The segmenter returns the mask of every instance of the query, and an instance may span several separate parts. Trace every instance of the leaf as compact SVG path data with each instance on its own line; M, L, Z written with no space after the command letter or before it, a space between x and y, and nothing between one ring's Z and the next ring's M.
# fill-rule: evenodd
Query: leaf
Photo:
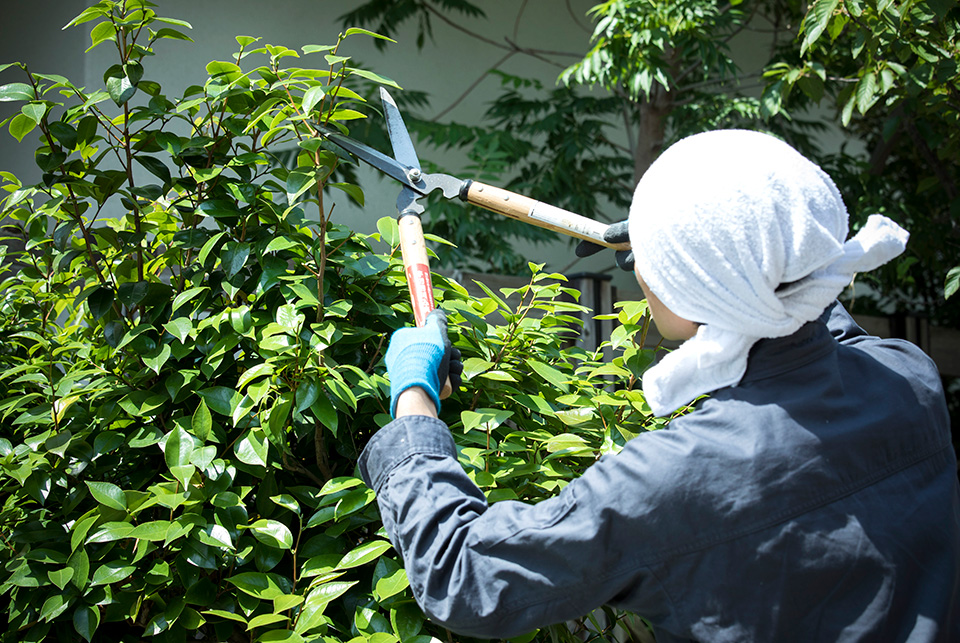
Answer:
M125 65L114 65L107 69L103 78L109 95L119 108L136 94L136 85L143 72L139 63L129 63Z
M250 431L243 439L236 443L234 451L239 460L246 464L258 466L266 466L268 454L268 442L266 436L259 432Z
M125 565L119 561L114 561L100 566L94 573L91 582L91 586L108 585L115 582L119 582L130 576L137 568L131 565Z
M290 549L293 544L293 537L291 532L287 526L275 520L261 519L250 526L258 540L267 546L282 549Z
M286 189L288 204L293 205L299 197L316 183L317 177L316 169L309 169L299 168L290 172L287 177L286 184Z
M373 540L364 543L346 554L337 565L337 569L347 569L357 567L370 562L376 559L393 546L388 541L382 540Z
M145 365L159 375L161 369L171 355L172 351L169 345L163 344L156 355L149 357L144 357L143 361Z
M112 289L106 286L100 286L87 297L87 304L91 314L95 320L99 320L111 309L114 299L114 293Z
M388 41L396 44L396 41L389 37L364 29L355 27L351 27L346 30L343 37L346 37L357 34L361 34L373 37L374 38Z
M531 359L527 359L527 365L545 380L557 388L565 392L569 392L569 377L560 371L545 363Z
M238 389L242 390L251 382L261 377L265 377L273 374L274 368L272 364L265 362L256 365L247 369L240 377L237 384Z
M250 254L250 246L246 243L231 242L225 244L221 254L221 264L228 279L237 274L244 266Z
M949 270L945 279L944 294L945 299L948 299L954 295L960 287L960 265Z
M176 338L182 343L185 343L190 334L193 329L192 323L190 319L185 317L181 317L174 319L164 325L164 329Z
M302 110L304 114L309 114L320 100L325 96L322 86L318 85L309 89L304 93L302 101Z
M88 642L91 641L98 627L100 620L100 613L97 608L85 605L81 605L75 611L73 617L73 623L75 631Z
M323 496L337 493L357 486L363 484L362 479L351 477L337 477L326 482L318 494L318 496Z
M30 133L36 126L36 123L31 119L22 114L18 114L11 119L8 128L10 133L18 142L22 142L26 135Z
M358 69L354 68L350 68L349 71L352 75L357 75L382 85L386 85L398 89L402 89L396 82L386 77L367 70Z
M202 292L208 289L206 286L197 286L184 291L175 297L171 310L171 314L173 313L183 305Z
M216 386L200 390L198 393L206 403L210 410L224 416L231 417L233 413L243 396L238 392L230 388L220 386Z
M210 414L210 410L205 401L201 398L196 411L193 412L193 416L190 420L190 427L194 434L202 442L206 442L210 435L210 431L213 427L213 418Z
M73 569L68 567L58 570L51 570L46 573L51 582L62 591L73 577L74 573Z
M804 35L801 47L801 54L802 56L811 45L817 41L823 32L827 27L839 3L839 0L815 0L814 4L809 9L803 21L802 28Z
M476 411L461 411L461 419L464 425L464 432L479 428L484 431L491 431L499 426L508 419L514 415L513 411L498 409L481 408Z
M165 461L168 467L172 469L173 467L182 466L189 464L191 455L195 449L194 438L181 427L177 426L166 435L163 448Z
M347 582L337 581L319 585L310 592L305 601L297 620L295 630L299 633L305 633L323 623L323 612L329 603L343 595L359 582L353 581Z
M0 86L0 102L15 101L29 101L35 98L34 90L30 85L23 83L11 83L6 85Z
M171 528L178 525L168 520L156 520L145 522L136 526L127 534L126 538L131 538L144 540L152 542L165 541L170 532Z
M84 481L90 492L98 503L113 509L125 511L127 507L125 495L120 487L111 483L105 482L96 482Z
M252 572L243 572L226 580L242 591L254 597L266 600L272 600L289 593L291 588L289 581L285 578L276 574Z
M30 103L21 107L21 113L31 119L35 124L39 125L46 113L46 105L34 103Z
M327 183L328 187L336 188L344 192L357 204L362 207L365 205L365 198L364 193L361 187L357 185L348 183Z
M377 599L381 602L403 591L409 586L409 582L407 574L405 570L394 564L396 567L376 581L374 592ZM382 557L381 562L388 560Z

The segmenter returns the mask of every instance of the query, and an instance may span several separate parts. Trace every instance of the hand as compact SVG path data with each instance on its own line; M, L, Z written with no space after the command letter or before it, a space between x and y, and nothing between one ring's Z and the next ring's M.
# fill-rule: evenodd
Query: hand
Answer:
M622 243L629 242L628 226L628 222L626 220L609 225L604 234L604 241L611 243ZM634 255L632 250L618 250L615 254L615 258L618 265L624 271L632 272L634 268ZM604 246L585 240L579 243L575 251L577 257L585 257L590 256L604 249Z
M448 377L454 390L460 386L463 367L459 350L453 347L447 334L446 313L438 308L428 315L423 327L415 328L403 328L393 333L385 359L391 383L391 415L396 417L398 399L401 393L412 387L420 387L435 404L438 413L440 408L441 390Z

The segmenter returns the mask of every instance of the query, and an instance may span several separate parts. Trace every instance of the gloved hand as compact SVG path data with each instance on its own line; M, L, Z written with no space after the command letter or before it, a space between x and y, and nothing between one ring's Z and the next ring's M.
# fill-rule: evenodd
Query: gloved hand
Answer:
M408 388L419 386L432 398L439 413L442 387L449 376L453 391L461 386L463 366L460 351L453 346L447 334L446 312L437 308L427 316L424 326L417 328L405 328L395 331L391 337L385 359L391 384L391 415L395 417L397 401L401 393Z
M628 222L626 220L610 225L604 233L604 241L611 243L620 243L629 242L628 227ZM615 254L615 258L618 265L624 271L632 272L634 268L634 255L632 250L618 250ZM604 246L585 240L579 243L575 250L577 257L585 257L590 256L604 249Z

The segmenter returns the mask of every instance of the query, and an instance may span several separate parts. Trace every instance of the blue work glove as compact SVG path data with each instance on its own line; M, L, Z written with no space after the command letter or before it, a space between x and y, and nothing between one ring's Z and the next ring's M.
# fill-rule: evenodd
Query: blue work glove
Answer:
M408 388L419 386L432 398L439 413L441 389L449 376L454 391L460 386L463 367L459 350L453 347L447 335L446 312L437 308L427 316L424 326L417 328L405 328L395 331L391 337L385 359L391 384L391 415L395 416L397 401L401 393Z
M610 225L604 233L604 241L611 243L620 243L629 242L628 225L627 219ZM618 265L622 270L632 272L634 268L634 255L632 250L619 250L615 252L615 258ZM579 243L575 250L577 257L585 257L590 256L604 249L604 246L585 240Z

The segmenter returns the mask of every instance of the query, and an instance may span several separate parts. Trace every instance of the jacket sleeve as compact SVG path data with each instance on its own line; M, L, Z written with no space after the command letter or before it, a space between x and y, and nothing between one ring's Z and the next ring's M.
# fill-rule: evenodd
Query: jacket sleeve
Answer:
M657 583L643 565L623 554L635 549L637 533L604 511L600 498L617 492L627 482L606 476L584 476L570 483L558 496L533 504L506 500L490 505L457 461L455 446L445 424L432 418L409 416L395 421L376 434L360 458L361 476L376 492L383 523L395 547L400 551L416 600L431 619L461 634L486 638L506 638L584 615L626 590L635 596L648 584Z

